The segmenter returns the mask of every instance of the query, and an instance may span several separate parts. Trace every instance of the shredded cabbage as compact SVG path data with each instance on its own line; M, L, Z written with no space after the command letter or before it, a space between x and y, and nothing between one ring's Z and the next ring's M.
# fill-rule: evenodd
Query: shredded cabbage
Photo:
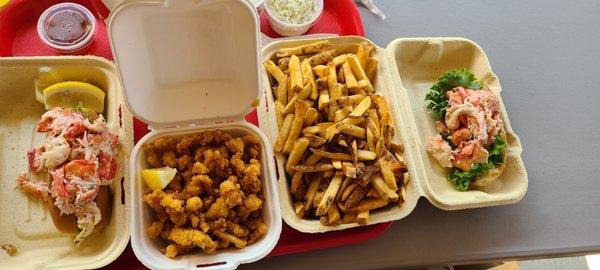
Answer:
M274 14L277 18L289 23L301 24L306 22L313 18L316 13L317 9L317 5L316 0L268 0L268 7Z

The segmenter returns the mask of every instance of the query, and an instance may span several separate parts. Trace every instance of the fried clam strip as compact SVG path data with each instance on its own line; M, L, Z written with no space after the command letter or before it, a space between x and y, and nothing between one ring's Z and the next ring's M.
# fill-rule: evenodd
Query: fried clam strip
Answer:
M391 108L384 97L376 93L373 82L380 62L371 55L376 49L371 43L363 42L354 47L354 53L345 48L337 48L325 40L314 43L279 50L271 61L263 63L273 82L279 83L272 89L276 101L275 112L280 132L275 143L275 151L286 156L285 172L289 180L295 214L300 218L319 220L322 225L334 226L344 223L368 224L373 210L389 204L400 205L404 202L409 175L403 158L403 146L393 141L395 132Z

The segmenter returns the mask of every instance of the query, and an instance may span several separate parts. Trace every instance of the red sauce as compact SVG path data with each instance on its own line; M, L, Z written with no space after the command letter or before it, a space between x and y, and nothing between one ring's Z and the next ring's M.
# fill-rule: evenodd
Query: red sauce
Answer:
M62 10L48 17L44 28L47 38L53 43L60 45L72 45L84 39L91 30L91 24L87 17L79 12L72 10Z

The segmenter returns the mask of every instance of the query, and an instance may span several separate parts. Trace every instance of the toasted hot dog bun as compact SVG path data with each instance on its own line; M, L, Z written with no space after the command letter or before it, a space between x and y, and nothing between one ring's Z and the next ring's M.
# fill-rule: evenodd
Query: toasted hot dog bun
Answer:
M111 191L109 186L100 186L97 196L95 200L97 204L100 209L101 215L101 219L99 223L94 227L94 232L98 231L105 227L110 222L112 203L112 198ZM54 224L57 229L61 232L71 234L76 234L80 232L80 230L77 226L77 220L75 214L67 215L61 215L61 211L52 203L50 206L50 213Z
M500 176L503 172L506 166L507 152L507 148L509 147L505 147L503 155L503 161L500 167L495 167L488 171L484 174L476 178L476 181L475 181L470 184L476 187L484 187L490 184ZM501 129L499 133L502 138L502 139L506 141L506 133L504 129Z

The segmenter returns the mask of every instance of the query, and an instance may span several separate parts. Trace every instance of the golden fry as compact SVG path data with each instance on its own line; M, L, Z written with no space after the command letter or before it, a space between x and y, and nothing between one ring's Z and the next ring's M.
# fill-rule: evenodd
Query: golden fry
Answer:
M371 50L375 47L367 42L365 41L359 44L359 47L356 56L358 59L360 64L363 69L366 69L367 63L367 61L371 53Z
M336 111L334 117L334 122L339 122L343 120L349 116L351 112L351 106L348 106Z
M294 210L298 218L303 218L305 214L306 208L305 210L305 205L300 202L294 202Z
M314 66L326 64L330 61L332 60L336 53L336 51L334 50L327 50L329 51L324 51L316 54L307 59L312 67L313 66Z
M342 224L347 224L351 223L356 222L357 214L351 213L344 213L343 217L342 218Z
M367 59L366 67L363 69L365 69L365 73L369 81L374 81L376 72L379 64L379 61L376 59L371 57Z
M371 198L369 199L364 199L354 206L350 208L346 208L343 204L339 203L338 202L338 206L342 212L347 213L354 213L358 214L358 213L362 212L379 208L384 206L387 205L388 201L384 199L380 198Z
M316 155L333 160L347 161L351 160L351 159L350 155L343 153L338 153L328 152L323 150L313 149L315 148L310 148L311 151Z
M357 157L359 161L365 161L374 160L377 156L375 152L370 151L361 149L357 151Z
M368 127L367 127L366 131L367 143L367 147L369 151L373 151L374 152L376 150L375 145L376 145L376 141L372 131L372 128ZM368 120L370 120L369 118Z
M309 146L313 148L316 148L321 146L325 144L326 142L327 141L323 138L319 136L312 134L305 134L304 136L309 142Z
M306 85L303 90L293 96L293 97L285 108L283 112L284 115L291 113L295 108L295 104L297 100L303 101L310 95L311 89L310 85ZM305 105L308 107L308 104Z
M327 40L323 40L325 41L320 41L309 44L299 46L291 48L287 48L281 49L276 52L276 56L280 58L283 57L289 57L293 55L300 55L312 53L318 53L324 51L329 50L333 48L332 44Z
M350 54L347 58L347 62L348 62L357 80L368 80L368 79L356 55Z
M368 193L369 187L364 187L360 185L357 185L348 196L346 201L345 201L344 207L348 208L352 207L361 201L366 195Z
M393 191L397 191L399 189L398 188L396 184L396 180L393 172L390 166L389 162L380 159L379 161L380 171L383 178L388 187L389 188Z
M309 143L308 139L304 138L301 138L296 141L295 141L288 157L287 160L285 167L287 172L289 173L290 171L290 166L297 165L302 157L307 148Z
M344 123L343 121L338 123L337 122L337 127L340 131L344 133L361 139L365 139L366 137L366 131L365 129L355 125Z
M377 191L380 194L381 198L385 199L389 201L394 201L398 200L398 196L394 191L389 188L385 182L379 175L375 175L372 180L371 182L373 186Z
M265 60L263 63L263 65L268 72L278 83L282 83L282 82L286 76L273 61L269 60Z
M366 79L361 80L357 81L357 88L366 90L369 93L373 93L374 91L374 89L371 83L371 82Z
M327 82L329 93L330 99L335 99L340 97L341 95L341 88L338 87L336 74L335 67L334 65L330 64L328 65L329 69L329 73L327 78Z
M305 203L304 205L306 210L310 209L312 205L311 202L312 202L323 179L322 174L317 174L311 181L305 195Z
M283 113L284 107L281 102L277 101L275 101L275 111L278 128L280 130L283 124L284 118Z
M333 226L335 226L341 224L341 220L340 213L336 205L334 204L332 204L329 208L328 212L327 213L328 221L328 225Z
M294 117L294 114L289 114L287 115L286 115L283 122L274 146L274 150L279 153L283 151L284 146L290 131Z
M314 73L315 74L319 77L325 77L328 75L329 69L327 65L318 65L312 68Z
M290 56L289 68L291 83L291 87L295 92L299 92L304 88L303 79L299 58L295 55Z
M353 118L357 118L362 116L366 111L370 109L371 105L371 98L368 96L362 100L350 114L349 117Z
M340 107L354 106L360 103L366 96L361 94L357 94L357 95L346 96L340 97L332 101L336 102Z
M287 87L288 76L285 76L282 80L277 87L275 96L276 100L280 102L283 106L287 105L288 101L287 92L288 94Z
M356 78L355 77L348 62L344 62L346 63L342 64L342 68L345 82L347 87L351 89L351 88L355 88L358 87Z
M335 67L338 67L347 61L347 55L349 54L342 54L337 56L332 59L332 63L333 63Z
M341 189L342 193L340 200L345 202L347 201L349 197L356 188L360 186L356 183L353 183L349 185L344 189ZM352 178L348 178L346 179L350 179Z
M326 82L327 81L322 78L321 78L317 80L317 85L319 94L318 105L318 109L321 110L325 109L328 105L330 101L330 98L329 91L326 86Z
M322 172L332 170L334 169L331 163L318 163L314 165L298 165L292 166L290 167L292 171L303 172L303 173Z
M364 211L360 212L357 215L357 223L361 225L366 225L369 221L369 210Z
M341 184L339 189L334 199L334 202L337 202L341 200L342 196L342 194L347 187L353 182L353 179L346 177L345 177Z
M311 94L309 95L310 99L315 100L317 99L318 95L318 91L312 68L309 63L307 59L306 59L302 61L301 66L303 78L303 81L311 86Z
M286 140L283 152L286 154L289 154L295 141L299 138L300 133L302 129L304 118L307 110L307 106L305 102L299 100L295 102L295 112L287 140Z
M342 162L339 160L332 160L332 165L335 169L339 169L338 170L342 168Z
M313 124L317 119L318 117L318 113L316 109L312 107L309 107L309 108L307 111L303 124L305 126L309 126Z
M316 215L321 216L327 213L333 202L340 186L343 179L343 175L340 171L334 175L319 204L316 211Z

